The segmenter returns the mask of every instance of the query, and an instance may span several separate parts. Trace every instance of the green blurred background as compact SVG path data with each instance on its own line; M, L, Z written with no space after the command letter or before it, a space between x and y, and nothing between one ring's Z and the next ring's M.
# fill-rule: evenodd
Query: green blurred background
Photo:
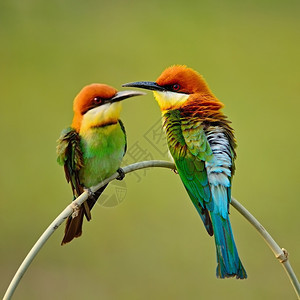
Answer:
M174 64L186 64L204 75L216 96L226 104L225 112L232 120L238 142L237 172L234 180L233 195L253 213L270 232L278 243L290 251L290 261L296 272L300 276L299 203L299 111L300 107L299 86L299 26L299 1L157 1L36 1L1 0L0 5L0 22L1 44L0 50L1 80L0 120L1 140L0 171L1 203L0 291L2 295L22 260L44 230L72 199L70 187L66 183L62 169L56 162L56 141L62 129L71 123L73 98L84 85L94 82L105 82L119 89L122 83L138 80L155 80L165 67ZM214 240L208 236L177 175L165 169L153 169L126 176L124 183L110 186L105 192L107 197L127 193L120 205L97 205L93 211L93 221L84 224L84 236L63 247L60 246L64 225L58 229L39 254L20 283L13 299L296 299L295 294L282 268L262 239L243 217L232 208L231 217L238 249L249 276L247 280L216 280ZM145 97L134 98L124 102L122 117L128 133L129 153L124 160L129 163L147 158L168 159L162 140L157 142L153 129L158 124L161 112L149 92Z

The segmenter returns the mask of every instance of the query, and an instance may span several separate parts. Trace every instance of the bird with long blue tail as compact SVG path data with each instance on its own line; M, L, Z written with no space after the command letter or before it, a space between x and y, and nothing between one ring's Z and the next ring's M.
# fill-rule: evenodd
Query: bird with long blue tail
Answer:
M215 238L217 262L216 274L218 278L236 277L238 279L244 279L248 277L240 260L234 240L229 217L229 206L231 198L232 177L235 171L236 143L233 130L228 119L221 111L223 105L213 94L202 76L192 69L181 65L176 65L166 69L155 82L149 81L142 81L127 83L122 86L141 88L153 91L162 113L163 125L166 134L169 151L173 158L178 172L188 194L199 214L209 235Z

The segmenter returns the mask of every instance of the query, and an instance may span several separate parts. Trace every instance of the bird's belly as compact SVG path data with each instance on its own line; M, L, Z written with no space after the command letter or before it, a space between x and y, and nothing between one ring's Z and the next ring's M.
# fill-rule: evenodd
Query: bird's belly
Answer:
M126 142L124 133L119 124L96 128L92 128L81 134L81 144L84 162L84 166L80 171L79 175L80 181L87 188L97 184L115 173L120 166L124 154L125 144Z

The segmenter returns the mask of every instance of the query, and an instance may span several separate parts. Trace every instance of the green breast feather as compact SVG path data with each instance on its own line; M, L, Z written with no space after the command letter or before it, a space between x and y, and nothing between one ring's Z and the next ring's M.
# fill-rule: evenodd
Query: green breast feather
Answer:
M63 130L59 139L58 138L57 155L57 160L59 164L64 166L66 178L71 184L74 196L76 197L83 192L83 186L88 187L95 185L106 178L112 175L120 166L121 162L126 150L126 136L123 124L122 124L120 120L118 124L96 128L92 128L80 136L73 128L69 127Z
M89 187L96 184L115 173L120 166L123 157L125 153L126 145L126 137L120 123L116 123L118 124L93 128L81 135L81 147L83 155L84 165L80 172L80 180L85 187Z

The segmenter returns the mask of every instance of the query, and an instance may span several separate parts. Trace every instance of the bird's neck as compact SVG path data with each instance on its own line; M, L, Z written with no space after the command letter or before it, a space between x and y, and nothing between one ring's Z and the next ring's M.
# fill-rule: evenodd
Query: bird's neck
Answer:
M202 119L214 119L216 120L224 117L223 112L222 114L221 109L224 106L216 97L211 94L193 94L191 95L187 95L188 98L180 105L180 101L175 104L168 106L164 106L159 103L162 112L162 116L163 116L170 111L179 110L181 117L196 117Z
M192 94L194 95L190 95L189 100L179 109L183 117L185 116L205 118L217 118L224 115L221 111L224 105L217 98L212 95L208 94Z
M72 124L72 127L78 132L82 133L89 130L89 129L102 127L110 125L117 124L120 116L121 109L121 105L118 101L117 103L103 105L90 110L83 115L75 112Z

